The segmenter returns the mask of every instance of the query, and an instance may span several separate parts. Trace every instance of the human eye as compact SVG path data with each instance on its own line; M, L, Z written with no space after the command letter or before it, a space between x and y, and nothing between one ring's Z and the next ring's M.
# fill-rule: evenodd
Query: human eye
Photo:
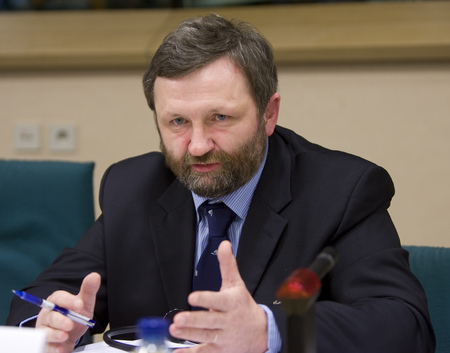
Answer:
M177 126L182 125L185 121L185 119L181 117L177 117L179 118L176 118L171 121L172 123L173 124Z
M228 117L227 115L221 114L216 114L215 117L217 120L222 121L226 120Z

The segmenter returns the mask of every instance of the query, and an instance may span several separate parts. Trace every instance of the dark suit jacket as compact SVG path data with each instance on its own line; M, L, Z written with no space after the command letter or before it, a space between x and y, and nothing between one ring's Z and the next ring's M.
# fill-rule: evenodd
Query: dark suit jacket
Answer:
M275 292L285 278L295 269L308 266L325 245L335 245L340 255L340 260L332 271L324 278L322 290L316 308L318 351L340 353L434 352L434 338L428 315L425 295L419 283L409 270L407 252L401 248L396 231L387 211L394 189L391 179L384 169L355 156L322 148L283 128L279 127L269 139L268 159L255 193L243 228L237 256L240 272L250 292L258 303L267 305L274 311L280 330L284 332L283 312L280 305L274 305ZM65 250L55 263L25 290L44 298L58 288L76 293L84 276L94 270L102 275L102 282L95 311L96 331L102 331L109 322L112 328L135 324L139 317L153 315L161 316L173 308L189 309L187 297L191 290L194 260L196 217L191 194L165 166L162 155L155 152L123 161L110 167L103 178L100 194L102 214L75 248ZM14 299L8 324L16 324L34 313L37 309Z

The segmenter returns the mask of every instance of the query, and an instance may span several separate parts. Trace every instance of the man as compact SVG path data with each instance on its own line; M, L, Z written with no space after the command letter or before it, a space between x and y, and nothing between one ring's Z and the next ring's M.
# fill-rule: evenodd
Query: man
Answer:
M284 314L275 293L285 278L295 269L307 266L326 245L333 245L340 254L340 261L324 279L321 294L316 305L317 341L319 352L434 352L434 339L423 290L409 269L406 252L402 248L387 210L394 192L392 181L385 170L360 158L314 145L291 131L277 126L280 96L277 92L277 76L270 44L249 24L230 22L216 15L186 21L165 38L144 76L144 90L160 134L162 154L155 152L123 161L109 168L102 181L100 196L102 214L75 248L67 250L25 290L94 319L98 322L91 333L102 332L109 323L112 328L133 325L142 316L161 316L175 308L186 310L176 316L169 332L176 337L201 343L181 352L278 352L285 334ZM219 291L194 290L203 251L209 244L208 236L209 216L203 206L205 202L225 205L235 213L228 230L229 241L222 242L217 253L222 283ZM50 350L69 353L87 329L57 313L41 310L35 324L47 330ZM8 322L16 325L38 312L15 299ZM190 311L193 306L209 309Z

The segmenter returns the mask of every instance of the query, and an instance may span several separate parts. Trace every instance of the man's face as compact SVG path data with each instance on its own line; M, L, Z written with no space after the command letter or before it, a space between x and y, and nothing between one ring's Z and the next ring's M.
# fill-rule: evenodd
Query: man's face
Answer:
M228 194L245 184L256 172L264 156L267 133L266 124L258 117L256 106L247 86L247 81L239 69L228 59L222 58L183 78L175 79L157 77L154 89L156 117L161 139L161 149L165 156L167 165L185 186L199 195L212 198Z

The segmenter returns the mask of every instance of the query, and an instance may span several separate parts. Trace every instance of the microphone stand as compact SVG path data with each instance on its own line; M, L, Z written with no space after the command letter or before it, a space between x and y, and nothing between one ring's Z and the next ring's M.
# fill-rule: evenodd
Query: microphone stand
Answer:
M316 353L317 347L315 320L315 308L314 304L320 294L321 284L321 280L333 267L338 259L338 255L336 251L333 247L327 247L319 254L309 268L301 268L294 271L283 283L277 292L277 296L281 301L282 307L286 314L287 332L287 340L285 340L288 353Z

